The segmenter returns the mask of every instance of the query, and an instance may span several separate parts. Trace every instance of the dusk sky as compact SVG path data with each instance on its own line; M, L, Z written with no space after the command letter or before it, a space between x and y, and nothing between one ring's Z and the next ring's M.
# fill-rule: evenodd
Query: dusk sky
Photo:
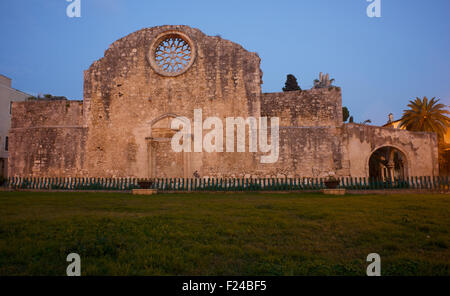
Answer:
M365 0L319 0L265 1L233 0L221 1L81 0L81 18L68 18L65 9L70 3L65 0L0 0L0 73L13 79L13 87L31 94L50 94L65 96L71 99L82 99L83 83L83 72L96 60L102 57L105 51L114 41L142 28L169 24L174 25L187 25L199 29L209 35L217 35L240 44L249 51L257 52L262 60L261 66L264 76L263 92L281 92L287 74L295 74L302 89L310 89L320 72L328 72L335 80L335 85L342 87L343 105L348 107L356 122L361 122L369 118L376 125L384 124L390 111L398 120L410 99L423 96L440 98L443 103L450 104L450 0L382 0L381 18L369 18L366 14L366 8L370 3Z

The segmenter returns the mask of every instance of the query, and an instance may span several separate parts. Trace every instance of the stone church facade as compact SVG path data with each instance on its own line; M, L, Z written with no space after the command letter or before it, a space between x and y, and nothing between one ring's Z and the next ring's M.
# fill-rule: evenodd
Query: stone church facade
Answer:
M381 157L386 169L401 171L402 176L438 176L437 138L433 133L423 133L357 124L343 124L341 91L339 87L316 88L309 90L280 93L261 93L262 75L260 59L256 53L249 52L239 45L224 39L205 35L200 30L184 26L160 26L137 31L113 43L105 52L104 57L92 64L84 74L84 101L49 101L41 100L13 103L10 134L10 147L9 176L86 177L186 177L323 177L333 173L339 176L368 177L370 173L371 159L381 149L388 149L389 153ZM174 152L169 144L175 132L171 127L171 121L176 117L193 118L194 109L201 109L204 118L212 116L221 118L232 117L279 117L280 150L278 162L266 164L260 161L263 152L197 152ZM400 157L401 165L396 165Z

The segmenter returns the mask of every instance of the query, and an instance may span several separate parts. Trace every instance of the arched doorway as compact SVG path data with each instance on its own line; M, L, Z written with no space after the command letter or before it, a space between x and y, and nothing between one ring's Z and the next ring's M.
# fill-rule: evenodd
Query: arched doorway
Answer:
M402 179L407 177L407 160L406 156L403 152L396 148L391 146L385 146L375 150L371 155L369 161L369 177L384 180L388 179L392 180L397 179Z
M190 168L190 153L182 152L174 152L171 147L171 140L173 136L178 130L171 128L171 123L174 118L181 118L174 114L169 113L161 116L149 122L150 128L150 136L146 138L148 155L148 176L151 178L180 178L189 176Z

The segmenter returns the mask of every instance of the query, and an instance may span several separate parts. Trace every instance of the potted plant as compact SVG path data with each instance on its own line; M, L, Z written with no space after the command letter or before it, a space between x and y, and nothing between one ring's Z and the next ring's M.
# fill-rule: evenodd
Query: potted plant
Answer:
M329 189L336 189L338 186L340 182L339 178L338 180L334 175L330 176L324 181L325 186Z
M142 189L151 189L153 186L153 180L149 179L139 179L137 183L138 183L139 187Z

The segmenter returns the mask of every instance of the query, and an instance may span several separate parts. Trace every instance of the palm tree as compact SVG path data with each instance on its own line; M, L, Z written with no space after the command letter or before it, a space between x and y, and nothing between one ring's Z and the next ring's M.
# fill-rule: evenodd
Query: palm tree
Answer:
M435 132L439 138L442 138L446 132L450 124L450 118L445 114L450 114L450 112L444 108L448 106L438 103L440 101L433 98L429 101L425 96L422 100L418 98L408 104L409 110L404 110L403 117L402 115L400 126L412 131L422 131Z

